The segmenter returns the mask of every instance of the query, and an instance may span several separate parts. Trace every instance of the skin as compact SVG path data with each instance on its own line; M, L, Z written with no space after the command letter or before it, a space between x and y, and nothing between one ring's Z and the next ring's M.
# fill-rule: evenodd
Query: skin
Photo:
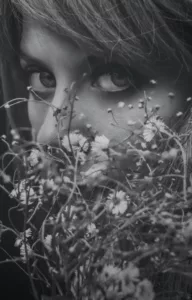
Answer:
M72 123L71 129L81 129L84 133L86 130L86 124L90 124L99 134L103 134L111 140L121 141L128 136L129 127L126 123L130 120L137 121L139 120L144 121L144 110L138 107L139 99L143 98L145 90L147 95L153 97L148 106L160 105L159 114L164 118L166 122L179 111L183 111L186 97L189 97L192 90L187 84L187 79L189 75L178 62L170 59L166 61L158 61L154 63L155 77L150 78L151 74L147 74L148 78L157 80L157 85L150 84L148 80L145 84L140 85L141 78L133 78L134 82L134 89L130 84L118 91L114 91L118 88L112 81L110 75L105 74L100 76L96 79L95 86L92 86L90 70L92 66L88 60L89 53L79 47L67 38L56 35L37 22L27 18L24 23L20 49L21 47L21 65L23 69L29 68L31 64L38 69L29 75L29 83L40 97L59 109L66 105L66 92L63 90L71 85L71 83L81 78L83 73L87 73L87 76L79 86L77 94L79 98L75 103L75 110L76 116ZM56 121L53 115L53 109L41 101L31 93L29 93L29 99L38 101L29 101L28 108L29 119L34 130L34 138L41 143L57 143L57 131L55 127ZM45 87L39 75L46 71L46 76L52 75L47 83L55 82L55 86L51 87ZM111 125L113 121L112 114L107 112L108 108L111 108L116 121L119 124L115 126ZM64 122L64 130L61 135L65 133L68 125L67 118ZM122 108L118 108L118 103L122 101L126 105ZM167 97L169 92L173 92L176 96L173 98ZM133 104L133 110L127 106ZM143 76L143 82L146 81L146 77Z

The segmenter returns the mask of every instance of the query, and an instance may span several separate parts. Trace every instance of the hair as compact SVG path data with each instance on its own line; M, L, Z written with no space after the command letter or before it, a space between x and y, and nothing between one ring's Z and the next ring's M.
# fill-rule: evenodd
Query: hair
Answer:
M27 15L36 20L43 23L47 27L61 35L65 34L78 43L84 45L93 52L98 55L115 56L121 59L124 59L127 64L132 64L141 60L149 63L153 59L163 56L174 56L179 59L187 65L192 59L191 41L192 15L192 0L108 0L102 1L88 0L40 0L1 0L0 8L2 21L1 24L1 53L11 53L6 51L11 46L18 47L19 40L22 29L22 15Z

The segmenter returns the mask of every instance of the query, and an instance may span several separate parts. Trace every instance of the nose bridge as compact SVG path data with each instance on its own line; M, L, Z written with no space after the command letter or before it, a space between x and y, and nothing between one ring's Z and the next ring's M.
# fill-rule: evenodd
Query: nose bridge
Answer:
M37 135L37 141L41 143L49 143L54 141L54 140L57 136L57 126L56 116L54 116L54 113L56 109L60 109L64 107L66 99L66 97L65 86L62 84L56 88L54 96L52 100L51 105L48 105L47 111L44 119Z

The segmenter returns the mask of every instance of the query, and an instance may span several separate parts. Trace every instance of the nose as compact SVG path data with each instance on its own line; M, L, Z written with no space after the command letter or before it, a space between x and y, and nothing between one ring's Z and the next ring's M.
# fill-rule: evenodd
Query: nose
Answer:
M65 90L63 86L63 84L61 87L57 87L54 96L49 106L47 103L47 110L45 114L44 120L42 120L41 126L37 134L37 139L36 137L37 142L44 144L56 143L57 141L59 129L57 125L56 112L57 108L59 110L63 108L66 104L65 105L66 99L67 99ZM63 122L67 122L67 120ZM67 128L67 123L66 126Z

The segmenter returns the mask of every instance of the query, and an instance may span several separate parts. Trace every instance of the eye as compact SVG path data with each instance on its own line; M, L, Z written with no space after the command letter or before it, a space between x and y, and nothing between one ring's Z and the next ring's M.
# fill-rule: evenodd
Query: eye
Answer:
M122 91L134 86L133 80L131 75L126 68L119 64L114 63L110 64L111 63L107 64L103 65L105 66L98 67L93 71L92 76L92 86L101 89L102 91L109 92L117 92Z
M28 84L33 87L34 90L39 91L45 91L49 89L54 89L56 86L56 80L54 76L51 72L44 70L39 69L35 67L31 67L29 66L25 68L25 70L28 76Z
M39 90L43 88L48 88L48 89L57 87L56 86L56 81L54 77L51 73L45 71L43 72L37 72L31 73L31 75L29 79L29 85L33 87L35 90Z

